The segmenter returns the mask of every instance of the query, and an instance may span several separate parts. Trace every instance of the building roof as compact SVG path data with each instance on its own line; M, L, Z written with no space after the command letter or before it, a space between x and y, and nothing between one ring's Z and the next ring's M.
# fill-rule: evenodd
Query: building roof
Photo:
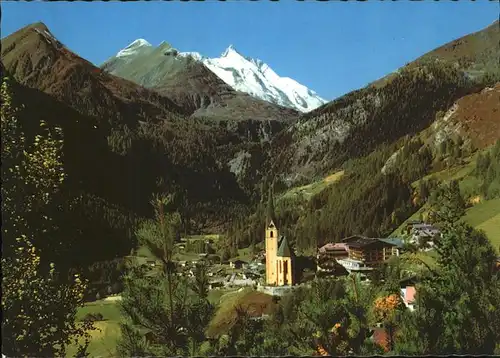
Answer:
M293 253L292 250L291 250L287 240L286 237L282 236L279 241L278 246L277 256L280 257L291 257Z
M361 248L381 242L378 239L370 238L362 236L353 236L342 240L346 242L349 247Z
M379 240L391 245L396 246L399 248L402 248L404 245L403 240L398 238L381 238Z
M404 288L408 286L413 286L417 283L419 282L419 277L416 275L412 275L412 276L404 278L399 281L400 283L401 288Z
M326 244L318 249L318 250L320 253L324 253L330 251L347 251L347 244L345 243L328 243Z

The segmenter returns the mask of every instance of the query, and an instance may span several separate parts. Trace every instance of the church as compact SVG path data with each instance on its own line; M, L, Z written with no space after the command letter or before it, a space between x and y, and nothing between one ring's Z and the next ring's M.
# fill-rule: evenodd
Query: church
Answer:
M294 285L294 255L285 236L279 236L279 232L272 218L267 225L265 237L266 265L266 284L274 286L290 286Z

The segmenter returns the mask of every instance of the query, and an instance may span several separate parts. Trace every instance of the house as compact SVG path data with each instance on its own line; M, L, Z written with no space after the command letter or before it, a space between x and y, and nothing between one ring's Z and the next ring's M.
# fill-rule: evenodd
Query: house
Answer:
M236 269L240 269L246 267L247 263L245 261L241 260L240 260L229 261L231 262L229 264L231 268Z
M328 257L337 259L338 258L347 257L348 255L348 245L345 243L328 243L318 249L318 256L326 256Z
M416 275L414 275L401 280L400 281L401 299L407 308L413 311L415 308L416 284L418 283L418 279Z
M318 249L317 260L317 272L325 272L334 273L339 265L337 261L339 259L344 259L348 257L348 247L346 243L328 243Z
M413 229L415 225L419 225L424 224L422 221L418 220L409 220L406 225L405 228L405 232L408 234L410 234Z
M440 235L441 233L439 229L432 225L423 223L421 224L414 224L411 231L412 235L410 241L412 244L417 244L424 240L428 241L429 245L433 247L433 239Z
M412 311L415 309L415 299L416 291L415 286L407 286L402 288L401 289L401 297L406 307Z
M348 246L348 257L346 258L336 260L350 272L367 273L373 271L373 269L381 264L398 252L397 246L393 243L387 242L377 238L369 238L364 236L357 235L341 240Z

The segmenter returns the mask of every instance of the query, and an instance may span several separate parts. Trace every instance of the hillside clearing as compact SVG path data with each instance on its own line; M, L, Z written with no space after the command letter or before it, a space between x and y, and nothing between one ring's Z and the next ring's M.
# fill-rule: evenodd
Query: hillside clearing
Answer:
M484 230L489 239L496 250L499 250L500 242L500 197L499 199L495 199L484 201L467 210L467 212L464 218L465 222L478 229Z
M120 323L122 319L122 315L119 306L119 302L115 300L100 300L98 301L86 303L84 307L79 308L77 314L77 320L81 320L88 314L95 314L99 313L103 315L103 320L94 323L97 329L91 332L91 341L88 350L89 356L94 357L112 357L116 356L116 346L121 333L120 328ZM67 354L68 357L76 355L76 347L72 345L68 347Z
M320 180L307 185L302 186L293 188L289 190L282 195L280 199L297 199L295 198L309 199L323 190L330 185L334 184L336 182L341 179L344 174L344 171L340 171L327 176Z

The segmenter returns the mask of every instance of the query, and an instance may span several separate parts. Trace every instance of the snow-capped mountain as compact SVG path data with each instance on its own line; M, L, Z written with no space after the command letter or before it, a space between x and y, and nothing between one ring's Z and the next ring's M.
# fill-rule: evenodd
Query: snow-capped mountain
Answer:
M132 56L138 53L145 48L152 47L152 45L147 41L143 39L137 39L130 44L125 48L121 50L114 56L119 58L122 57Z
M222 54L219 58L208 58L196 52L182 52L178 54L181 56L190 56L204 64L221 79L235 89L239 91L245 92L255 97L280 105L296 109L302 112L308 112L322 105L327 102L316 93L292 79L287 77L281 77L274 72L268 65L260 60L246 57L241 55L231 44Z
M250 58L242 55L231 45L217 58L209 58L197 52L179 52L163 41L158 47L152 46L149 42L143 39L137 39L119 52L114 56L112 65L127 63L139 57L146 60L149 55L153 56L160 49L166 49L164 55L170 55L184 57L191 57L197 61L201 62L216 75L235 90L247 93L254 97L276 104L305 112L311 111L327 102L313 91L290 78L277 75L269 66L260 60ZM109 60L106 66L110 66Z

